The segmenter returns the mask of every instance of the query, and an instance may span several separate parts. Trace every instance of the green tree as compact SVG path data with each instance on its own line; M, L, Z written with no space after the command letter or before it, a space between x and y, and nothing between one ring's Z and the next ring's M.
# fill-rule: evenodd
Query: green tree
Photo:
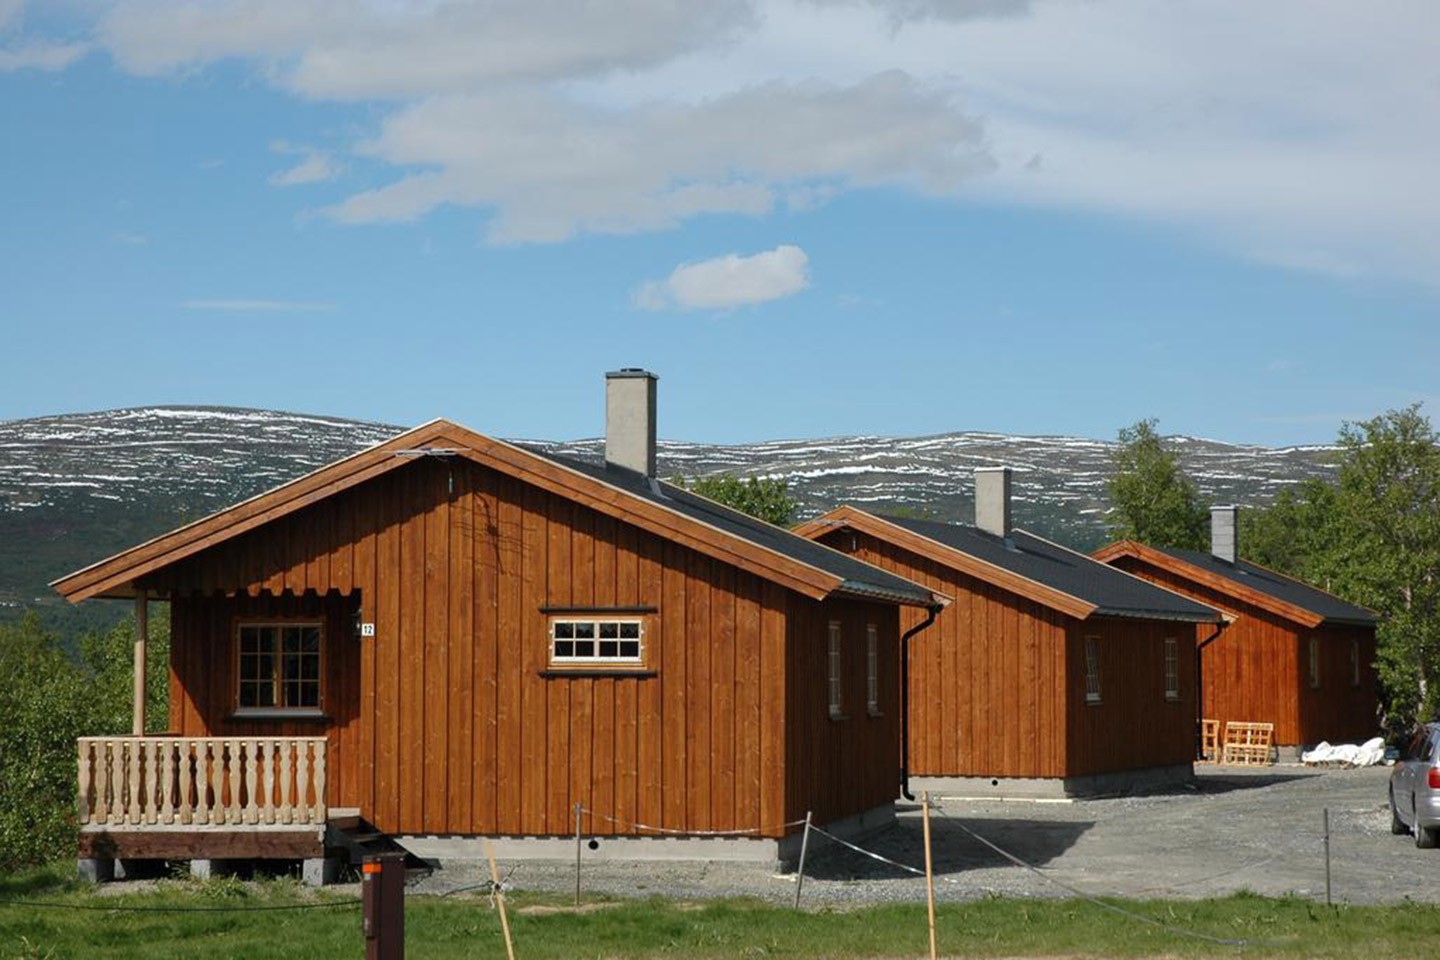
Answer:
M1182 473L1176 452L1166 446L1156 431L1157 421L1148 418L1118 431L1118 445L1110 457L1113 471L1106 484L1111 505L1106 518L1111 536L1161 547L1204 549L1208 541L1208 508L1201 502L1196 486Z
M750 478L742 479L730 474L716 474L687 480L678 476L674 481L678 486L775 525L787 528L792 522L798 507L797 501L789 494L787 481L782 478Z
M1345 423L1340 434L1341 459L1336 484L1333 540L1319 569L1331 579L1342 596L1380 611L1386 616L1378 631L1379 673L1386 690L1390 715L1399 722L1436 717L1440 699L1440 513L1440 437L1417 404L1356 423Z
M131 722L133 620L124 621L108 631L88 634L81 639L79 659L66 654L62 638L44 629L38 616L31 612L18 622L0 626L0 719L0 869L42 862L73 849L75 838L76 738L81 736L129 733ZM165 680L168 657L168 621L162 610L151 622L147 700L157 728L165 725Z
M1245 509L1240 512L1239 540L1242 554L1246 559L1294 577L1324 587L1333 576L1332 558L1338 534L1336 519L1338 491L1335 484L1318 478L1310 478L1282 489L1268 506Z

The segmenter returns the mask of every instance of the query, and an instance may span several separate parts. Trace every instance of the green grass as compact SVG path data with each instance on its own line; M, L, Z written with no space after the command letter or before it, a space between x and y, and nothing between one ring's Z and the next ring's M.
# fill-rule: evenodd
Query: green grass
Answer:
M937 924L941 954L953 957L1279 957L1366 958L1416 955L1440 935L1440 907L1410 903L1384 907L1325 907L1306 900L1238 895L1219 900L1111 902L1159 921L1221 938L1250 940L1245 949L1182 937L1081 901L991 899L939 906ZM152 912L97 911L0 904L0 958L78 958L185 957L248 960L358 957L362 952L358 906L264 912L254 907L335 902L350 894L310 891L290 881L167 881L146 892L101 895L70 880L66 868L56 867L0 879L0 898L55 901L69 905L143 907ZM519 892L508 900L518 958L653 957L920 957L927 951L924 904L796 911L748 900L681 902L658 898L607 902L600 908L576 914L555 896ZM484 897L412 896L406 906L407 955L424 960L504 955L498 919ZM237 912L162 912L162 907L238 907Z

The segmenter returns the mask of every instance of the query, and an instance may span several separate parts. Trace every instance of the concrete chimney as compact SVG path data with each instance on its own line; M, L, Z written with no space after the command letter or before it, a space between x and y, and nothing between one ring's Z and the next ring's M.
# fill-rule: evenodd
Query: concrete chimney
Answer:
M1211 508L1211 550L1213 557L1234 565L1238 557L1238 507L1234 505L1216 506Z
M606 373L606 423L605 458L607 467L617 467L651 478L656 476L656 398L657 376L641 368L624 368Z
M975 526L982 531L1007 540L1011 534L1011 469L1007 467L985 467L974 470L975 488Z

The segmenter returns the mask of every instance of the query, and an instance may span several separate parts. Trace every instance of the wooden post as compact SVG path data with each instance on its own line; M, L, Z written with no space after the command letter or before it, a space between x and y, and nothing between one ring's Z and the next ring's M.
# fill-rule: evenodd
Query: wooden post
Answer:
M582 807L581 803L575 803L575 896L574 903L576 907L580 907L581 897L581 864L582 846L581 831Z
M133 658L133 711L132 734L138 737L144 735L146 724L147 655L148 623L148 601L146 591L139 590L135 599L135 618L136 622Z
M799 909L801 901L801 894L803 886L804 869L808 847L808 841L812 817L812 811L807 811L802 838L802 843L797 871L797 886L795 900L795 908Z
M1332 886L1331 863L1329 809L1327 805L1323 810L1323 833L1325 868L1325 885L1327 906L1332 905Z
M505 942L508 960L514 960L514 953L501 881L491 846L487 838L484 842L492 880L492 890L498 910Z
M364 937L366 960L404 960L404 907L405 857L403 851L366 855L362 868L362 932Z
M932 960L938 960L936 933L933 870L929 811L931 807L927 790L922 795L923 834L924 838L927 904L929 935L929 955Z

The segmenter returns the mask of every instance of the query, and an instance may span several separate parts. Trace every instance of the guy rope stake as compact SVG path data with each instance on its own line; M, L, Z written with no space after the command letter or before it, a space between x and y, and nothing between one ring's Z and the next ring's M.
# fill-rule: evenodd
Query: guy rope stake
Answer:
M582 845L581 830L582 814L583 806L577 802L574 807L575 813L575 897L574 904L578 908L581 902L581 867Z
M499 914L505 943L508 960L515 960L515 958L506 909L502 882L496 864L492 848L487 838L484 843L492 881L492 890Z
M1333 905L1332 896L1331 867L1330 832L1329 807L1324 807L1323 812L1323 837L1325 868L1325 879L1326 901L1327 906Z
M804 870L811 825L812 811L807 811L804 823L804 831L802 835L802 842L797 871L797 886L795 900L795 908L799 909L801 901L801 894L803 886Z
M922 795L923 832L925 852L925 867L929 936L929 955L932 960L938 960L935 921L934 885L930 822L930 801L928 791L924 791Z

